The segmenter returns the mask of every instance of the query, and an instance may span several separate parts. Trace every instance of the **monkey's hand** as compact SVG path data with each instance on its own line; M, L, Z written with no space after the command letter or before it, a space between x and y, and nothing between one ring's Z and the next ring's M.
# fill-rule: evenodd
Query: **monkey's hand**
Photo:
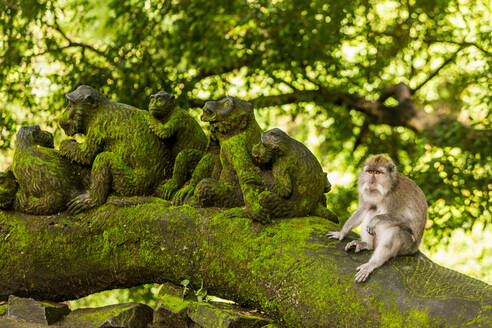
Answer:
M174 194L173 199L172 198L173 205L182 205L186 199L192 195L194 191L194 188L191 186L187 186L180 189Z
M68 205L67 213L73 215L77 214L81 212L92 208L97 206L96 202L91 198L89 193L87 192L85 193L80 195L71 200L67 205Z
M355 253L357 253L361 251L362 250L367 250L368 248L368 247L367 243L359 240L353 240L346 245L345 250L346 252L350 251L350 249L354 248Z
M373 263L368 262L357 267L356 270L357 271L358 271L355 276L355 281L361 283L359 282L364 282L368 277L372 271L377 267L372 264Z
M375 228L377 224L378 224L380 220L377 215L369 221L366 227L366 231L371 235L374 236L375 234Z
M330 238L334 239L343 240L345 236L341 231L328 231L326 235Z

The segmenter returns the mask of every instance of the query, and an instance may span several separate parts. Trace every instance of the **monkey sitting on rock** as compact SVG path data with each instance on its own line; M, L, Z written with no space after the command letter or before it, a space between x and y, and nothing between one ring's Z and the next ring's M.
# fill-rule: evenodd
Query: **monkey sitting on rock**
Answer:
M397 255L407 255L416 253L424 232L427 215L427 205L425 196L421 189L411 180L398 172L394 163L383 155L377 155L366 159L363 169L358 176L359 208L344 225L341 231L332 231L327 234L330 238L342 240L354 228L362 224L361 229L361 240L355 240L348 243L344 249L348 251L353 248L356 253L362 250L375 250L368 262L359 266L355 278L358 283L366 280L371 272L382 265L391 258Z
M149 128L170 147L174 161L174 165L171 179L158 186L154 194L165 199L170 200L175 192L184 185L187 180L191 178L193 171L204 154L207 147L207 138L200 126L187 112L175 105L175 97L167 92L159 91L158 93L151 95L149 110L151 114L149 118Z
M263 191L259 196L260 205L273 217L297 217L314 215L326 218L338 223L337 216L326 208L326 201L324 193L328 192L331 186L318 160L305 145L290 137L280 129L274 128L261 134L261 142L255 145L252 150L253 160L260 165L270 165L273 176L273 182L272 191Z
M21 127L16 136L15 150L11 169L19 185L14 206L15 210L30 214L41 215L55 214L66 209L68 202L83 192L83 169L73 164L54 149L53 136L50 132L41 130L38 125Z

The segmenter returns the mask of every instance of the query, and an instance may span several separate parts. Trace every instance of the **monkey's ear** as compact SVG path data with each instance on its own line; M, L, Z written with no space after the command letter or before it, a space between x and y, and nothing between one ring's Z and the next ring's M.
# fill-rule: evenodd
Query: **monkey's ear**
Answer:
M396 170L396 166L392 163L391 163L387 165L388 172L391 173L395 172Z

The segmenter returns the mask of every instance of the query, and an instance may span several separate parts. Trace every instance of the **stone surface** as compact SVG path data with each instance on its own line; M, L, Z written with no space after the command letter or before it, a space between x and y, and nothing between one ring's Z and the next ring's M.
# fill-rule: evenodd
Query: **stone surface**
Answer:
M159 295L159 299L158 303L154 312L153 323L155 327L163 328L166 327L191 327L192 323L187 315L189 306L191 302L187 300L183 300L180 296L165 294L163 295Z
M326 238L326 233L340 228L328 220L316 217L304 217L278 220L266 226L242 218L230 219L223 216L221 209L197 209L190 206L169 206L161 201L132 206L107 204L93 211L72 217L63 214L49 217L35 216L6 211L0 211L0 285L0 300L6 300L10 294L46 299L60 300L73 299L102 290L154 282L190 280L192 286L199 287L202 281L208 292L261 310L281 326L308 327L366 327L369 321L372 327L383 327L391 323L398 327L471 327L475 326L492 327L492 286L440 266L421 256L399 256L387 262L362 284L355 283L353 277L356 267L370 259L371 252L349 254L344 250L346 243L357 236L351 233L347 241L334 241Z
M4 317L0 317L0 327L3 328L44 328L51 327L53 326L48 326L44 324L28 322L14 319L7 316L2 316ZM73 328L75 327L71 327L69 328Z
M50 325L61 319L64 315L68 314L70 310L67 305L48 301L37 301L31 298L22 298L11 295L8 302L8 316L15 319L19 319L31 322Z
M188 317L203 328L231 328L262 327L269 324L270 321L259 316L250 314L248 315L243 314L231 308L226 310L217 308L210 304L194 302L188 306Z
M147 328L152 321L153 310L147 305L136 303L127 303L125 304L120 304L107 306L99 308L91 308L79 309L72 312L61 321L55 324L55 326L60 327L94 328L120 327L131 328Z

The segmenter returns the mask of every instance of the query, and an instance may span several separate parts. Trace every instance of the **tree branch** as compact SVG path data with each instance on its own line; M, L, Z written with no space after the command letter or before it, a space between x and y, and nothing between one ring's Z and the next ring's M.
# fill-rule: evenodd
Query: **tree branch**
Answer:
M430 74L428 78L415 88L410 90L410 94L414 94L423 86L428 82L434 78L445 66L454 61L454 60L458 54L464 47L462 46L451 56L442 63L434 72Z
M492 130L480 130L469 127L449 117L437 114L428 113L414 105L411 98L412 91L404 82L385 89L377 101L371 101L354 94L346 93L331 89L321 88L314 90L302 90L285 94L258 97L250 100L257 109L266 107L305 102L313 102L320 105L333 104L345 106L367 115L371 124L387 124L394 127L401 126L426 135L435 145L465 147L472 141L476 143L482 143L483 147L479 147L478 150L489 156L492 149ZM439 129L452 129L454 138L443 138L441 134L435 132ZM395 106L385 106L384 101L390 97L395 98L399 103ZM460 134L460 138L455 137Z
M71 217L63 213L47 217L0 211L0 300L6 300L11 294L49 300L75 299L101 290L133 286L145 283L179 282L187 278L193 286L204 285L210 293L262 310L283 327L347 327L384 326L389 317L403 327L415 326L460 327L481 323L485 327L492 323L492 286L435 264L419 255L396 257L372 273L367 282L360 284L354 282L355 269L370 258L368 252L352 255L345 252L345 244L357 235L351 233L346 241L333 241L326 238L326 231L338 229L332 222L314 216L277 220L267 227L240 217L232 220L222 215L220 209L201 209L188 206L170 206L164 201L150 197L134 204L107 203L99 208Z

